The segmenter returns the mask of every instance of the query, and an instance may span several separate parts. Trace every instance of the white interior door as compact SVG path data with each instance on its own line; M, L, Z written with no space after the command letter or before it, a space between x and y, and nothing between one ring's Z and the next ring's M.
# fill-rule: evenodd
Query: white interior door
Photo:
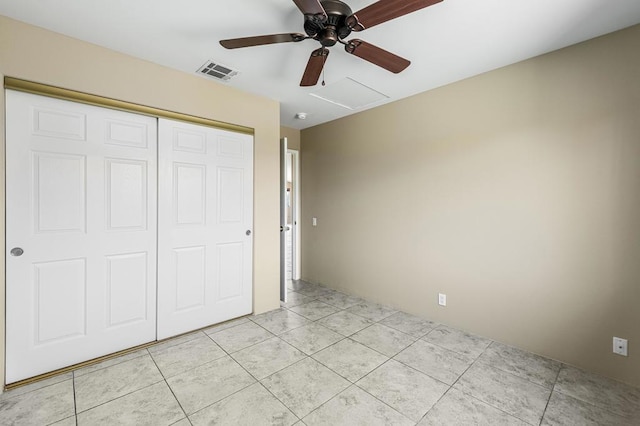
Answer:
M286 229L287 225L286 220L286 211L287 207L286 198L287 168L286 170L287 146L287 138L282 138L280 141L280 301L284 303L287 302L286 262Z
M159 123L159 169L158 324L158 339L165 338L250 313L252 309L252 278L253 170L253 136L160 118Z
M6 381L10 383L147 342L155 340L156 292L156 157L157 123L155 118L148 117L7 90L6 95L6 200L7 204L6 231L7 326Z

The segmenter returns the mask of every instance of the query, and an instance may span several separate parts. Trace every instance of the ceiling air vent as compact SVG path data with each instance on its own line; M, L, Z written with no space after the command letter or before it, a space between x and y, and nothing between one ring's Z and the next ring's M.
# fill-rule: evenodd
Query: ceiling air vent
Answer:
M228 81L239 73L225 66L220 64L213 61L207 61L197 72L205 75L214 79L224 81Z

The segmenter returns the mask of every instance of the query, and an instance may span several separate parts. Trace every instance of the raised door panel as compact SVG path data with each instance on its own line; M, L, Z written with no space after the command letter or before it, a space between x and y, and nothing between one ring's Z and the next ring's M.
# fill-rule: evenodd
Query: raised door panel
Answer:
M32 183L33 187L34 207L32 211L35 233L55 232L59 233L74 232L85 232L86 216L86 157L82 155L65 154L38 152L33 152L33 174Z
M151 286L155 286L155 282L148 282L148 253L142 252L107 256L107 296L105 302L108 306L107 328L123 326L135 322L141 322L146 321L148 316L149 292Z
M194 247L190 247L174 249L175 269L175 280L174 284L176 291L176 295L175 312L203 308L205 305L206 273L206 246L198 246Z
M87 125L87 117L85 113L75 111L71 111L72 106L68 108L66 106L56 105L55 108L32 107L32 135L51 137L58 139L68 139L82 141L86 141Z
M33 299L34 317L34 345L39 346L56 343L79 337L85 336L87 331L86 313L86 260L86 258L34 263Z
M149 201L147 195L147 185L148 177L146 161L140 161L121 159L105 159L105 166L106 171L107 223L107 230L146 230L148 213L147 208Z
M147 149L149 144L148 135L148 127L145 123L108 119L105 120L106 130L106 138L105 143L109 144L133 147Z
M244 173L243 169L237 168L221 168L218 168L218 189L217 193L218 211L218 220L220 224L227 224L231 223L238 224L242 224L244 211L243 207L244 197Z
M172 189L174 218L174 223L179 226L204 226L206 215L206 166L197 164L173 163L173 185Z
M233 298L242 297L244 292L243 285L243 275L244 271L243 267L244 263L243 258L244 253L243 243L226 243L218 244L216 248L216 252L217 285L217 302L223 302Z
M200 154L206 154L207 150L207 137L206 130L202 130L191 128L190 129L174 128L172 142L173 140L173 150L175 151L190 152Z

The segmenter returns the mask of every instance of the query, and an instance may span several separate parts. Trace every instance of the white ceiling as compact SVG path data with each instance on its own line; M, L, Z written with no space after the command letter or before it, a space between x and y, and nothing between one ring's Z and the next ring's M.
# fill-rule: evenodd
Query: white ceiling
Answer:
M227 83L211 82L211 84L226 84L277 100L281 103L281 124L301 129L342 117L364 109L349 110L309 95L320 88L300 88L299 83L311 51L321 46L314 40L232 50L223 49L217 42L221 39L287 32L303 32L303 15L291 0L0 0L0 14L188 73L193 73L210 59L238 70L240 74ZM325 79L328 84L350 78L390 97L365 108L377 106L630 26L640 22L640 0L444 0L443 2L351 36L362 39L413 61L408 69L397 75L346 53L340 45L333 46L325 67ZM354 12L370 4L375 0L346 0ZM307 112L307 120L294 119L296 112Z

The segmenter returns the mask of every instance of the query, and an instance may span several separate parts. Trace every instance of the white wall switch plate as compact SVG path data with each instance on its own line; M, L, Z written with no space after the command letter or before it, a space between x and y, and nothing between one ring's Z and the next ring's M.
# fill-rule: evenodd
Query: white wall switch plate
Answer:
M446 294L440 293L438 295L438 304L441 306L446 306Z
M625 339L617 337L613 337L613 352L620 355L624 356L628 356L628 343L627 339Z
M314 217L312 219L312 226L315 226L313 227L317 226L317 219L318 218Z

